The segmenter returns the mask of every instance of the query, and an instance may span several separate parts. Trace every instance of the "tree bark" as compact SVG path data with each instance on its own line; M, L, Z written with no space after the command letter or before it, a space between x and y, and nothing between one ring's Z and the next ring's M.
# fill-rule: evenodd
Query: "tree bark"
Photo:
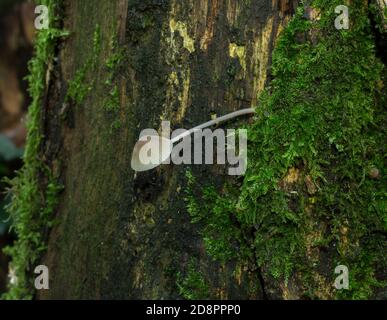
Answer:
M206 255L198 226L191 224L184 202L185 174L186 166L162 166L147 173L135 175L130 166L132 150L141 130L147 128L160 129L162 119L171 121L173 128L190 128L209 119L214 114L221 115L244 108L256 106L258 96L270 76L271 53L279 33L293 13L296 1L262 0L245 1L241 0L138 0L94 1L66 0L63 6L63 27L72 33L59 48L58 61L52 72L45 111L45 154L55 173L59 173L65 188L55 215L57 222L49 236L48 251L42 262L50 269L50 290L37 293L40 299L112 298L119 299L170 299L181 298L176 281L177 275L186 273L192 256L198 261L197 267L209 283L210 298L263 299L265 295L259 272L231 262L223 265L213 261ZM67 103L65 97L70 82L87 62L93 51L93 34L98 26L101 31L101 51L97 58L95 70L87 70L85 81L92 87L83 103ZM104 104L109 97L109 88L105 83L111 73L105 63L117 52L123 53L122 61L112 80L119 90L119 112L113 114L105 111ZM216 166L202 166L195 169L204 183L224 178ZM116 37L116 48L112 45ZM67 114L63 121L63 111Z

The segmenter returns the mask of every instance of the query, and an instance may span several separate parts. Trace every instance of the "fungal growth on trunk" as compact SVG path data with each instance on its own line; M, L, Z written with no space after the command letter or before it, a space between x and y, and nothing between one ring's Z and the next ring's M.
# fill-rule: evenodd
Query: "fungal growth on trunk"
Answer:
M175 143L181 140L195 132L218 124L240 116L256 113L254 108L246 108L220 117L209 121L195 127L171 139L157 135L143 135L135 145L132 155L131 166L133 170L137 172L146 171L153 169L160 165L170 157L174 143ZM150 154L150 157L146 157L146 154ZM143 150L146 146L146 152Z

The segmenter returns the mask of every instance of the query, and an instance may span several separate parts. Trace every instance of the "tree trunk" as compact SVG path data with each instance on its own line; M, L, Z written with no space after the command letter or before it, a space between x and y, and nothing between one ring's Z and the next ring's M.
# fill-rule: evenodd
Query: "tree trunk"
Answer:
M13 200L9 209L18 238L8 253L12 255L10 297L33 298L34 267L40 262L49 268L51 290L37 290L38 299L320 299L341 298L348 299L384 298L386 294L386 269L385 151L381 142L385 140L385 60L383 53L385 34L385 5L379 1L347 0L350 16L339 0L315 0L296 11L298 1L288 0L119 0L113 1L41 0L52 8L56 6L60 19L51 19L51 28L38 34L36 58L31 63L30 89L32 94L24 168L12 182ZM225 165L163 165L146 172L134 172L131 167L132 153L141 131L147 129L162 131L162 121L170 121L172 129L189 128L230 112L258 106L254 121L243 118L224 124L225 128L249 127L249 162L245 177L229 177Z
M45 299L63 298L172 299L183 297L179 282L193 268L202 274L206 282L206 297L228 299L261 299L265 297L263 282L258 270L232 261L225 264L213 261L205 252L199 226L192 224L184 202L187 166L164 165L147 173L135 174L130 166L132 150L141 130L148 128L160 129L161 120L170 120L173 128L190 128L210 119L213 114L220 115L243 108L254 107L270 75L271 54L277 37L293 13L296 1L262 0L138 0L94 1L66 0L62 7L63 27L72 33L59 47L57 64L52 68L47 103L44 113L45 129L44 154L65 187L55 214L56 224L49 235L48 250L42 262L50 269L50 290L38 292L38 298ZM194 169L203 183L225 179L222 169L216 166L201 166ZM79 90L69 97L68 91L75 87Z

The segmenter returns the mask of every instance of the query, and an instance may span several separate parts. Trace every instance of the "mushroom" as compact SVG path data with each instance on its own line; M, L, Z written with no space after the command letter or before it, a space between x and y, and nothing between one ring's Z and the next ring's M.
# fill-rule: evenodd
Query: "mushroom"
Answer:
M135 144L132 155L131 164L132 169L138 172L147 171L157 167L168 159L171 155L174 143L175 143L195 132L231 119L237 117L248 114L252 114L255 113L255 109L251 108L246 108L223 116L204 123L193 128L179 135L172 139L165 138L158 135L146 135L140 138L138 142Z

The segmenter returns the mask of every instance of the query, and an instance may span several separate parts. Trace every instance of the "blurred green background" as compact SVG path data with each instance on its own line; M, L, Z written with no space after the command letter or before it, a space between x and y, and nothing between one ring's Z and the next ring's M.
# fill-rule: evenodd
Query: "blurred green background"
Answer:
M6 289L8 270L8 258L1 251L14 240L8 215L5 209L11 197L6 193L7 189L6 178L11 179L22 164L23 149L26 135L25 120L27 110L30 100L27 91L27 84L24 79L28 71L28 62L32 55L32 48L35 35L34 23L34 5L33 1L13 0L0 0L0 296Z

